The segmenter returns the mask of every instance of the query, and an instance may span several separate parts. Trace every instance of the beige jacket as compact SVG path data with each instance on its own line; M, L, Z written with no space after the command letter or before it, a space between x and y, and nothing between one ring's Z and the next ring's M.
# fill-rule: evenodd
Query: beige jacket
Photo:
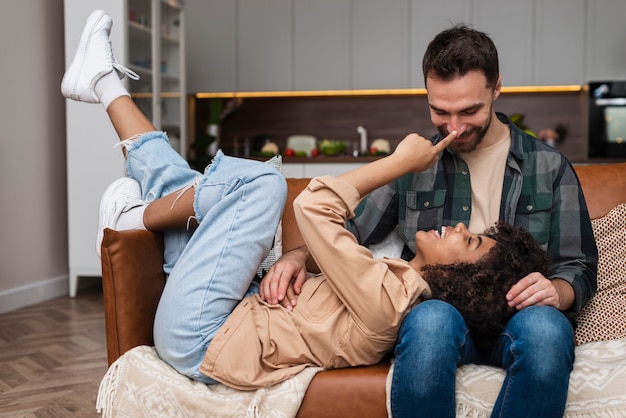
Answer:
M306 281L293 312L278 305L268 305L256 295L245 298L236 308L209 345L200 370L206 375L231 387L248 390L269 386L290 378L308 366L319 366L327 369L376 364L393 348L402 319L419 298L430 296L430 289L422 277L403 260L375 259L367 248L360 246L345 226L346 219L352 216L360 197L352 186L333 177L314 178L294 203L296 218L309 250L323 273Z

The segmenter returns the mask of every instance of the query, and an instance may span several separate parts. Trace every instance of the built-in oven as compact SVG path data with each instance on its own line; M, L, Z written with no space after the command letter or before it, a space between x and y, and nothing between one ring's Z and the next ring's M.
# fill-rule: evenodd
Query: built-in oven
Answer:
M621 158L626 157L626 81L589 82L588 88L588 149L590 158Z

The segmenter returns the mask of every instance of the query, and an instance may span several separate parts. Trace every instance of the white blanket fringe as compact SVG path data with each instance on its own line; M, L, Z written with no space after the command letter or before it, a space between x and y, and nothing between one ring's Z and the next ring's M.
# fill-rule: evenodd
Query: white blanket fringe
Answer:
M113 401L116 395L122 366L122 362L114 362L105 374L100 384L96 404L96 411L102 414L102 418L113 418L112 412L113 410Z

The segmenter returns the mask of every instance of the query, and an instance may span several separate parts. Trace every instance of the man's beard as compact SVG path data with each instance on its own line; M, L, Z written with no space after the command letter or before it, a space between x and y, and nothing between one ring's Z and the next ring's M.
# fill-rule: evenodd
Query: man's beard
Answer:
M482 141L486 134L490 125L491 121L491 115L483 128L473 126L468 129L463 133L462 132L463 137L470 136L476 133L476 138L468 142L458 142L454 141L446 148L451 152L456 154L463 153L468 153L474 151ZM446 137L449 133L446 128L442 126L437 128L439 132L442 137Z

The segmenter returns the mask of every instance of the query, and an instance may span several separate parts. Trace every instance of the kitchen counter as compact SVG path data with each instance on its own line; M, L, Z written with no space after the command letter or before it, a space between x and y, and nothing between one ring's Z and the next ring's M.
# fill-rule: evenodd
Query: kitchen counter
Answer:
M320 156L314 157L287 157L283 156L283 164L296 163L302 164L303 163L310 164L321 163L325 164L332 163L339 163L343 164L348 163L358 163L363 164L371 162L381 158L381 156L363 156L359 157L343 156ZM253 156L255 157L248 157L255 160L264 161L270 157L261 157Z

